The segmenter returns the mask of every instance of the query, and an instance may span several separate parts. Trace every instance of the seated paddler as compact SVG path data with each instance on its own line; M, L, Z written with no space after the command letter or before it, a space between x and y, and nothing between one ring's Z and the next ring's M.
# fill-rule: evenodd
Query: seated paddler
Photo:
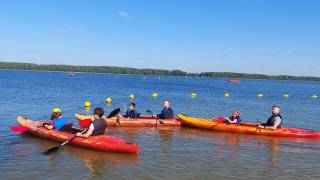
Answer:
M88 130L83 133L78 132L77 135L79 137L86 138L90 136L104 135L107 127L107 122L104 117L103 119L104 112L103 108L95 108L93 113L94 119L90 125L88 129Z
M69 131L70 127L71 129L72 124L68 123L67 119L63 117L63 115L60 109L58 108L54 108L52 112L51 117L52 123L44 123L43 126L48 129L53 129L61 131Z
M135 103L130 103L129 109L127 110L126 111L125 115L119 115L119 117L124 118L139 118L140 114L136 109L136 107Z
M281 127L282 121L282 117L280 113L280 107L276 105L275 104L272 108L272 114L268 119L266 123L259 124L258 127L261 128L268 129L272 129L274 130Z
M172 108L170 106L170 102L168 100L164 100L163 103L163 108L160 114L157 115L153 115L153 117L160 119L172 119L174 118L174 114Z

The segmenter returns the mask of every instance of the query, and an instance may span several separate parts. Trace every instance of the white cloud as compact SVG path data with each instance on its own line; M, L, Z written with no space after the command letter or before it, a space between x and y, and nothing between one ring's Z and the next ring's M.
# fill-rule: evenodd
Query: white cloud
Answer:
M129 18L130 17L128 13L129 12L123 11L118 11L118 15L119 15L125 18Z

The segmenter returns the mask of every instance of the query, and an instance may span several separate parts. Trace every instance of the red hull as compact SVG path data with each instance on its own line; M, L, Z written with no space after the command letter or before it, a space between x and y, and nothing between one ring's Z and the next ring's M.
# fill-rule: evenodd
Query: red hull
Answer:
M228 82L233 83L239 83L241 81L237 79L231 79L229 80L228 81Z
M132 144L125 141L124 139L120 138L103 135L98 135L100 136L91 136L85 139L83 138L76 138L69 144L72 145L81 147L100 151L104 151L122 153L129 153L138 154L139 152L139 146L136 144ZM70 133L54 130L48 130L44 128L34 128L30 127L32 128L26 132L29 134L31 134L39 137L58 142L64 142L71 138L75 136L75 135ZM18 117L17 121L18 121L19 125L26 126L29 124L23 122L26 121Z

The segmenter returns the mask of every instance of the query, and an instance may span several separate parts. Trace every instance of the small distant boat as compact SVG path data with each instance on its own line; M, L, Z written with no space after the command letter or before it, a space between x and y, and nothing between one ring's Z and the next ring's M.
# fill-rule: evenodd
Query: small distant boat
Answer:
M73 73L69 73L68 76L75 76L75 74Z
M229 80L228 81L228 82L233 83L239 83L241 81L238 79L231 79Z

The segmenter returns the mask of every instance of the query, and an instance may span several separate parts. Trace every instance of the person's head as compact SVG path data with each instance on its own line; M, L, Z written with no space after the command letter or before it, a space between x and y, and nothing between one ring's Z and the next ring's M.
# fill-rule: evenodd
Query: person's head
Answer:
M62 113L60 112L52 112L51 116L51 120L58 118L61 118L62 117Z
M276 105L275 105L273 106L272 107L272 114L275 115L280 113L280 107Z
M95 108L94 111L93 116L94 114L95 119L99 119L104 115L104 111L103 108Z
M135 108L135 103L130 103L129 109L130 108L132 110L136 109Z
M60 109L59 108L55 108L52 110L51 119L51 120L62 117L62 113Z
M239 117L240 113L241 112L235 111L233 113L233 118L235 118Z
M165 108L169 108L170 106L170 102L168 100L164 100L163 103L163 107Z

